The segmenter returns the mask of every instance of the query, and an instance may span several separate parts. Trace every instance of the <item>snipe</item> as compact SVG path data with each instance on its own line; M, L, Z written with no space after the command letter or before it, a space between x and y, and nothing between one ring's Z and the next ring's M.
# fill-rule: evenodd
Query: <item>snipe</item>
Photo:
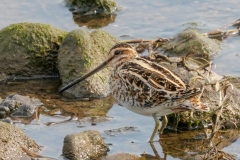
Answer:
M176 112L180 112L190 110L200 110L207 111L210 109L201 103L195 96L201 93L201 89L197 88L190 89L179 77L168 69L158 64L140 57L139 57L137 52L128 44L124 43L119 43L112 47L105 61L97 67L91 71L79 78L62 88L61 88L59 92L63 92L74 85L80 82L97 72L106 67L113 67L109 82L111 92L121 105L134 112L143 115L148 116L152 116L155 121L155 128L153 132L149 142L153 142L154 137L160 126L160 121L156 118L159 116L165 116L172 113Z

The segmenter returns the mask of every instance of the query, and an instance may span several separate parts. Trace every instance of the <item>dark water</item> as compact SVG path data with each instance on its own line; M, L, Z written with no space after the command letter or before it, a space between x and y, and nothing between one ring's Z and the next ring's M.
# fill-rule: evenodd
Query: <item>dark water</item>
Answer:
M197 22L199 31L205 32L219 28L224 25L239 19L239 13L240 3L236 0L226 0L212 1L208 0L202 1L193 1L189 0L177 1L153 0L150 2L143 0L136 1L116 0L118 4L122 7L122 11L117 14L115 21L102 29L109 32L118 38L122 35L128 35L134 38L153 39L160 37L171 37L185 28L187 23ZM61 151L65 135L91 129L99 131L105 139L105 143L112 143L109 154L124 152L132 153L139 155L145 153L154 155L152 148L147 142L150 136L154 126L154 120L150 117L144 117L133 113L115 104L107 115L114 118L111 121L97 124L93 126L89 123L79 124L79 122L74 120L63 124L48 126L44 125L47 122L67 120L71 116L56 116L40 115L40 121L33 120L29 125L18 124L19 127L24 128L26 133L44 147L41 155L53 157L60 159ZM20 0L22 1L14 0L1 0L0 28L3 28L10 24L20 22L38 22L50 24L56 27L69 31L80 28L72 19L72 15L64 5L63 0ZM240 76L240 54L238 50L238 45L240 41L240 37L232 37L223 41L222 49L215 58L214 62L215 66L214 70L221 75L229 75ZM59 84L54 85L50 85L43 80L39 88L39 82L28 87L22 87L22 84L9 84L9 86L4 86L0 93L2 98L13 92L32 96L40 99L46 103L52 101L51 105L55 105L56 108L64 105L64 99L56 93ZM136 126L140 131L121 134L116 136L107 136L103 130L119 128L125 126ZM223 150L229 153L236 154L238 159L240 159L239 149L240 145L240 138ZM155 144L156 149L162 158L163 154L162 148L159 144ZM167 159L177 159L177 156L170 156ZM61 113L61 110L56 109L55 113ZM77 127L84 124L85 128ZM81 29L87 30L87 27L81 27Z

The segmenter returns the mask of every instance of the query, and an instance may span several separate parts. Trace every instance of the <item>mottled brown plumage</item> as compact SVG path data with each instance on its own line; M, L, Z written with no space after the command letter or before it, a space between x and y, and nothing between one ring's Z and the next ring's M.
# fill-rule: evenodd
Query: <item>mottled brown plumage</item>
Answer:
M201 93L201 90L198 88L191 89L175 74L168 69L158 64L140 57L138 55L136 51L129 45L125 43L119 43L112 47L105 62L104 62L95 69L71 83L59 91L62 92L72 86L90 76L105 67L114 67L110 77L109 82L111 92L121 105L134 112L143 115L149 116L153 116L155 123L155 129L150 139L151 143L159 127L159 121L156 116L164 116L176 112L180 112L188 110L199 110L208 111L209 108L201 103L195 96Z

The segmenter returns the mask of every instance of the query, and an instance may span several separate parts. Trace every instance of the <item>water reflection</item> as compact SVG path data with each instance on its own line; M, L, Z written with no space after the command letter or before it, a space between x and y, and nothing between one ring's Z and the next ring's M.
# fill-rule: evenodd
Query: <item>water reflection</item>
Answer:
M76 24L80 27L85 26L90 29L96 29L101 28L107 26L111 23L114 23L117 16L116 14L104 15L87 16L83 16L79 14L73 14L73 19Z
M182 132L179 134L171 133L163 135L159 141L159 143L157 142L153 144L150 144L151 149L152 148L154 155L148 154L141 154L141 158L142 157L149 160L150 158L151 160L160 159L165 160L168 156L180 159L213 159L215 158L220 159L235 160L234 156L221 150L225 147L230 145L231 144L235 141L236 141L239 136L239 131L237 130L226 130L218 133L218 135L213 138L210 142L202 135L206 134L202 131L192 131ZM158 150L156 149L157 145L161 146L162 150ZM164 156L160 157L160 153L164 152ZM213 147L209 147L209 144L212 144Z
M76 99L69 99L65 98L58 94L58 89L60 85L60 79L54 79L50 80L46 79L39 80L17 81L6 82L8 83L0 85L1 92L0 95L3 99L4 98L11 94L16 92L22 95L36 98L40 100L45 106L38 108L33 116L27 118L21 117L10 117L14 120L19 120L26 124L31 123L31 121L38 117L42 115L51 116L61 116L66 117L71 116L70 120L75 117L79 120L84 117L105 116L109 110L115 102L115 99L111 96L106 97L101 99L86 99L82 100ZM53 121L49 123L54 123Z

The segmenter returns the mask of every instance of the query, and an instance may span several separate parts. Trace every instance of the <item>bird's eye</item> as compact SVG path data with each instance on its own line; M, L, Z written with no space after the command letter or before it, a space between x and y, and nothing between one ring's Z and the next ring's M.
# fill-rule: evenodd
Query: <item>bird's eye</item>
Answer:
M115 55L119 55L120 53L119 49L118 51L117 49L114 53Z

